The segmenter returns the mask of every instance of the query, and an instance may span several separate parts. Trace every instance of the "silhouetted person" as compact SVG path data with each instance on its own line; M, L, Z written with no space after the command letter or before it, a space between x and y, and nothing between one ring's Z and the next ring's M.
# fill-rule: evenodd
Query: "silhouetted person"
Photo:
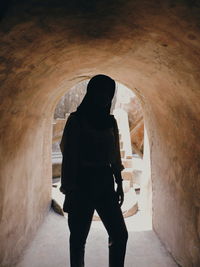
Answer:
M110 113L111 104L115 91L115 81L109 77L104 75L96 75L89 81L86 94L76 111L71 113L67 120L60 145L63 156L60 191L65 194L65 200L63 206L63 210L68 213L68 223L70 231L70 259L71 267L84 267L84 257L85 245L95 208L99 215L109 235L108 243L109 249L109 267L123 267L124 263L128 234L122 213L121 208L124 198L121 172L124 168L121 161L119 141L119 133L116 119ZM115 181L117 184L116 192L114 186Z

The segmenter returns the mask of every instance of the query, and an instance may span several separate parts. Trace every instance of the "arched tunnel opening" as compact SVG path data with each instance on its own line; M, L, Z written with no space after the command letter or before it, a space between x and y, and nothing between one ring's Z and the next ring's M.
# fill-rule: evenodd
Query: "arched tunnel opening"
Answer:
M199 88L200 78L199 74L200 60L199 50L200 46L199 21L200 7L197 1L118 1L89 1L86 7L82 1L75 1L73 5L65 1L49 1L47 5L38 1L11 1L2 15L0 25L1 47L0 51L1 67L0 142L0 209L1 227L0 238L1 242L0 257L1 266L15 266L26 247L30 244L49 212L51 203L52 171L51 154L53 114L57 103L66 90L98 73L105 73L134 91L142 106L145 123L145 134L148 135L151 179L152 183L152 219L153 229L163 244L179 265L186 267L200 266L200 169L199 158L200 146L199 139L200 125L199 120L200 108L199 101L200 97ZM130 252L129 256L134 264L134 256ZM141 257L145 263L145 253L141 253ZM166 261L164 266L171 266ZM149 252L153 249L150 245Z
M111 114L114 114L115 118L117 119L120 136L120 148L122 163L125 167L122 173L123 180L123 186L125 194L125 201L122 207L122 211L125 218L132 216L141 210L142 204L143 203L142 211L147 212L144 206L145 199L149 199L150 202L151 188L146 185L151 183L150 172L149 174L145 171L150 163L150 159L145 155L145 159L143 162L143 150L146 154L147 146L144 150L144 121L142 108L135 94L131 90L120 83L116 82L116 89L111 108ZM61 185L61 174L62 154L60 148L60 144L66 122L70 113L75 111L85 95L88 79L79 83L69 90L59 101L54 112L52 147L52 190L53 206L57 212L63 215L62 209L64 198L59 189ZM92 220L100 220L99 216L96 213ZM145 137L145 147L148 144ZM146 207L152 205L146 202ZM151 211L149 209L148 214L150 215Z

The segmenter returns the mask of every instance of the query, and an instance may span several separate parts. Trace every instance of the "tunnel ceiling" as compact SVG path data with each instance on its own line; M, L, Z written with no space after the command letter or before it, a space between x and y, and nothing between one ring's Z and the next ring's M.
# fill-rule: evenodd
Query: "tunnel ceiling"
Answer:
M98 72L107 72L133 89L132 78L136 87L143 91L152 88L159 87L165 74L167 84L171 78L171 84L175 83L176 88L183 87L184 79L190 80L195 75L199 77L199 31L200 27L199 8L194 0L190 6L188 1L165 1L83 1L79 0L73 1L52 1L11 1L1 21L1 79L8 97L11 89L14 94L20 94L24 90L33 90L39 96L39 90L43 88L42 93L55 94L55 88L62 87L66 83L70 86L84 78ZM188 77L182 77L185 72ZM42 94L41 99L43 104Z

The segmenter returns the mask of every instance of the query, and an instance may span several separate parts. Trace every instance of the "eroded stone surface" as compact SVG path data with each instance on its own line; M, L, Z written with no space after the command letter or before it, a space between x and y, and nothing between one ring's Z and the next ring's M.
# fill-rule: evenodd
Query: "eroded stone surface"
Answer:
M134 149L134 151L142 157L143 157L143 151L144 135L144 121L142 118L138 123L131 131L130 136L131 134L131 139L132 145Z

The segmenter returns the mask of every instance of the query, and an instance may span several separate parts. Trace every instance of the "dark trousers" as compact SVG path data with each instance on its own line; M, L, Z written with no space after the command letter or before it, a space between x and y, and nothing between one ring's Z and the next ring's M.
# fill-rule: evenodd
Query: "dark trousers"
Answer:
M118 203L116 193L114 190L114 183L113 176L110 169L99 170L96 172L91 170L89 171L82 172L81 177L83 182L79 190L75 191L69 193L68 198L66 197L67 210L68 214L68 223L70 231L70 259L71 267L84 267L84 256L86 240L88 235L95 208L99 215L108 233L109 263L109 267L123 267L124 263L128 234L121 209Z

